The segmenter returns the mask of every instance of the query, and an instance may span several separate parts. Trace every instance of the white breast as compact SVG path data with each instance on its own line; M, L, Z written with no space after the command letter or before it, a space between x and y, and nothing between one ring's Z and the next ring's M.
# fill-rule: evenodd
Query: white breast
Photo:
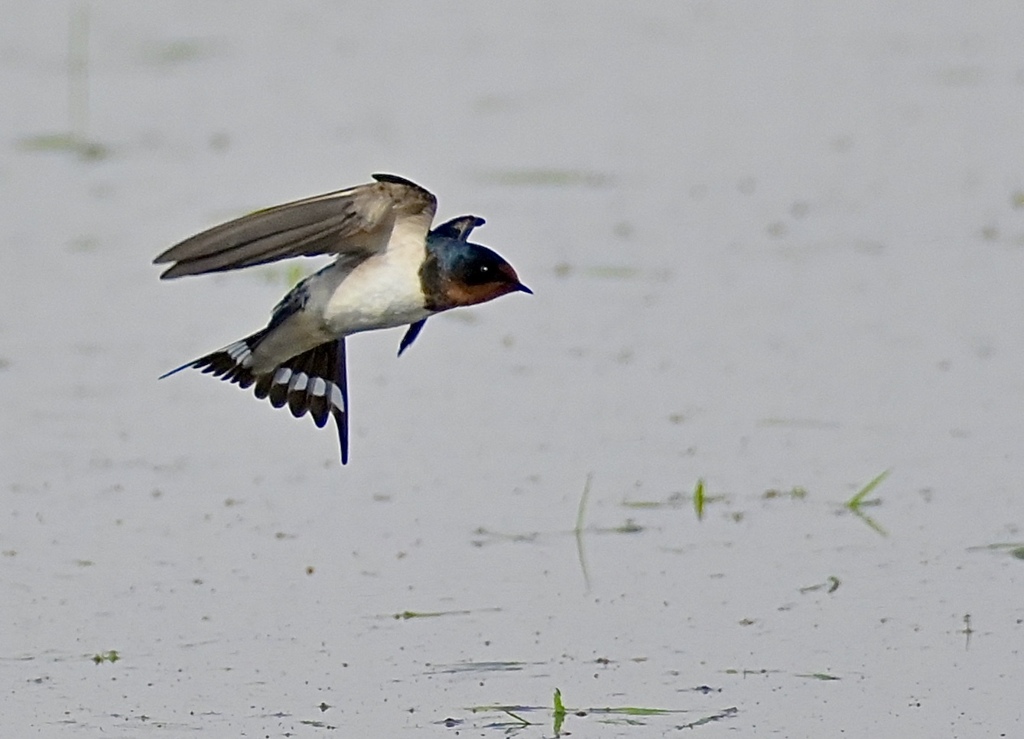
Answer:
M382 253L368 258L346 274L337 274L341 281L331 286L333 290L327 298L323 316L330 331L338 337L356 332L404 325L417 321L431 314L424 307L424 300L419 275L419 269L425 257L424 236L421 229L404 228L400 220L396 225L387 249Z

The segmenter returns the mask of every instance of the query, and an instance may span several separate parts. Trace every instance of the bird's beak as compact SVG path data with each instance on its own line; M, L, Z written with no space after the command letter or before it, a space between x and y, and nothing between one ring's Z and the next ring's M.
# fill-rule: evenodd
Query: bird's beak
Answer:
M520 291L531 295L534 294L532 290L523 284L517 282L515 288L516 291Z

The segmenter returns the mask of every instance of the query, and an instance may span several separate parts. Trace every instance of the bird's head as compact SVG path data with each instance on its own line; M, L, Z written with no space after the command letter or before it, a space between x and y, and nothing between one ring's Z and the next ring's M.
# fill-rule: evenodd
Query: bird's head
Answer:
M461 240L442 237L432 239L428 245L428 258L424 266L424 284L427 289L428 303L434 303L437 310L473 305L489 301L512 292L533 293L530 289L521 283L516 272L510 264L494 251L484 246Z

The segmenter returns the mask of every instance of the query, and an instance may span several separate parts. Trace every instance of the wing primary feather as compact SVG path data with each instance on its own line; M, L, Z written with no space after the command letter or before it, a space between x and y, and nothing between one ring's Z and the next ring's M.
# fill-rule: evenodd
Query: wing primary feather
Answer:
M249 234L236 233L227 242L219 235L206 232L195 237L196 242L193 246L185 242L181 246L191 246L192 255L172 256L171 261L177 262L160 275L162 279L230 270L254 266L299 256L312 256L339 251L338 247L344 237L343 226L352 219L350 215L280 231L264 232L255 228L259 224L250 224Z
M427 319L423 319L411 324L401 340L398 352L399 358L405 350L415 341L424 326Z

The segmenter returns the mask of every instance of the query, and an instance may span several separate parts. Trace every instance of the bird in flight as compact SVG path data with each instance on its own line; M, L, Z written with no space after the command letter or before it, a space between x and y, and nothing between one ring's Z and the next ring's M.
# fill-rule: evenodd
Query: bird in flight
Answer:
M508 262L489 248L467 241L473 229L485 223L482 218L466 214L430 230L437 205L435 196L415 183L395 175L374 174L374 182L260 210L194 235L158 255L153 263L172 265L160 275L165 279L238 269L299 256L336 255L334 262L299 282L274 308L267 326L251 335L166 373L162 378L192 367L244 388L254 386L255 397L268 399L275 408L286 406L297 419L308 412L319 428L333 417L338 431L342 464L348 462L348 398L345 338L358 332L409 325L398 349L399 356L413 343L429 317L446 310L483 303L513 292L531 293Z

